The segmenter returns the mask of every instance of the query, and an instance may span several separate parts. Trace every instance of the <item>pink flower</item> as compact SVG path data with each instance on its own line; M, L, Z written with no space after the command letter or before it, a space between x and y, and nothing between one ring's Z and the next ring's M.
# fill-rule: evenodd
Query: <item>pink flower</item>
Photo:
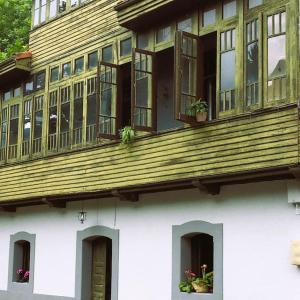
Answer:
M30 274L29 270L28 272L27 270L24 275L24 279L28 279Z
M23 269L17 269L17 273L18 275L22 275L24 271Z

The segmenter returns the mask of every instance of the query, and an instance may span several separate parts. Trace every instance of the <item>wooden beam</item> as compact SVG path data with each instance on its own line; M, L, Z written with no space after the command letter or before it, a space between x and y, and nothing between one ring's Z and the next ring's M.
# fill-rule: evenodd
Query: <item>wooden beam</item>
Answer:
M46 204L50 207L53 208L66 208L66 202L68 201L64 200L54 201L50 201L47 199L46 198L42 198L42 202Z
M290 167L289 169L291 173L292 173L295 178L295 179L300 180L300 167Z
M1 206L0 209L0 211L5 212L16 212L16 206Z
M202 192L207 192L209 194L214 195L218 195L220 192L220 184L216 183L207 184L203 183L199 180L193 180L192 182L192 186L196 187Z
M134 202L140 201L139 200L139 194L137 192L131 193L133 192L123 193L117 190L112 190L112 194L114 197L118 197L121 201Z

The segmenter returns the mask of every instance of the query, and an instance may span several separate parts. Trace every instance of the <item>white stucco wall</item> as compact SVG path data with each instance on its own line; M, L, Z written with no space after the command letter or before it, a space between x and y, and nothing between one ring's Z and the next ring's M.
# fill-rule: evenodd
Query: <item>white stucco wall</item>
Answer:
M143 195L138 203L118 202L114 198L84 202L84 208L88 213L86 222L82 226L77 219L77 213L80 209L81 203L70 203L67 210L51 209L45 206L25 208L14 214L0 213L0 290L6 290L8 274L9 236L21 230L36 234L36 247L34 281L34 292L40 294L67 296L74 297L75 286L76 232L91 226L102 225L120 230L119 285L119 300L171 300L172 225L177 225L194 220L200 220L216 223L223 223L224 228L224 300L256 300L265 299L280 300L284 299L293 300L300 300L300 269L288 263L291 240L300 240L300 216L296 216L294 205L288 204L286 182L277 181L267 183L229 186L223 187L220 196L210 196L195 190L190 190ZM115 203L117 204L115 220Z

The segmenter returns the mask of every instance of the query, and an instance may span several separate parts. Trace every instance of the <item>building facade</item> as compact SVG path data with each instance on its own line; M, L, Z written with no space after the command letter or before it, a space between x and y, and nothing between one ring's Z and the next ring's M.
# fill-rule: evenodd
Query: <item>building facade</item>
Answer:
M29 51L18 54L0 64L1 123L0 154L0 267L0 299L153 300L182 300L299 299L300 214L299 154L299 0L232 0L228 1L180 0L129 0L120 2L113 0L34 0L33 4ZM186 277L188 271L195 273L195 277L202 277L203 265L214 278L207 283L205 292L198 292ZM196 120L193 102L204 101L207 107L207 119L200 122ZM123 143L119 132L129 133L130 143Z

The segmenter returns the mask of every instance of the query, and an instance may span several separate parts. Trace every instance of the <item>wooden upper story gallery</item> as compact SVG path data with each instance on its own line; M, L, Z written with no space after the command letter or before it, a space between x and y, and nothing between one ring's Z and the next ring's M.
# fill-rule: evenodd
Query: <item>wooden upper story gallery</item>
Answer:
M0 201L4 203L43 198L56 199L92 193L106 195L153 188L165 184L186 187L192 185L204 186L214 192L214 184L256 177L292 176L291 168L299 164L299 125L298 110L299 88L299 0L231 0L227 1L181 0L129 0L121 2L110 0L34 0L33 5L33 18L29 52L23 57L15 57L0 64L1 118L0 163ZM201 98L208 103L208 121L198 124L190 109L191 104ZM119 144L119 130L125 126L133 126L137 132L137 138L129 148Z

